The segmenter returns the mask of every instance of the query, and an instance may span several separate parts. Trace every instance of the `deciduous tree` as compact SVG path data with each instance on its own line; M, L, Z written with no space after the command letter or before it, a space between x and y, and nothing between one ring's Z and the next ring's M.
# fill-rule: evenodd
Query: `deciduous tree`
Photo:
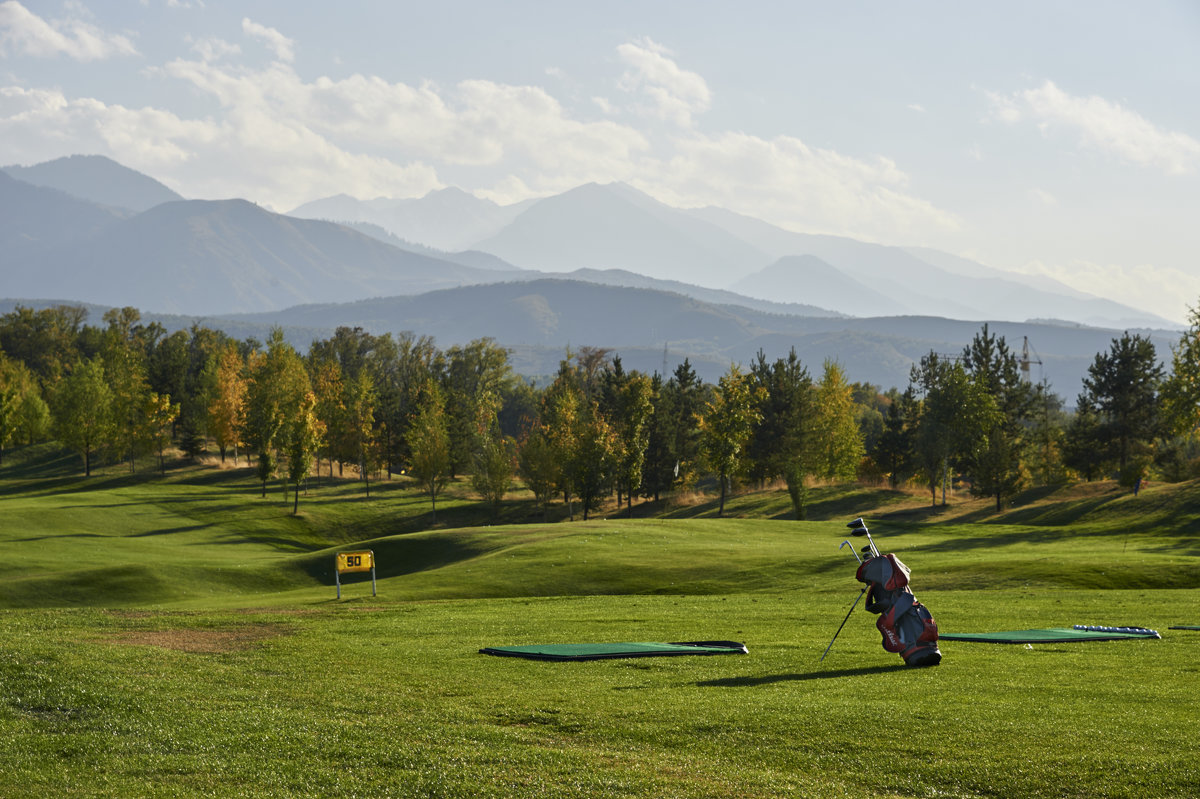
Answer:
M703 414L697 420L701 435L701 447L706 460L718 477L720 494L718 516L722 516L729 483L743 465L746 447L754 427L762 416L756 408L756 396L749 380L735 364L720 378L713 400L706 403Z
M96 359L79 363L58 383L53 398L52 407L56 437L83 456L85 476L90 476L92 456L112 439L114 426L112 414L113 394L105 379L103 364Z
M429 380L418 403L416 415L409 429L409 443L411 450L411 472L421 484L423 491L430 496L432 505L432 521L436 524L436 499L450 477L451 459L449 434L447 430L444 395L438 382Z

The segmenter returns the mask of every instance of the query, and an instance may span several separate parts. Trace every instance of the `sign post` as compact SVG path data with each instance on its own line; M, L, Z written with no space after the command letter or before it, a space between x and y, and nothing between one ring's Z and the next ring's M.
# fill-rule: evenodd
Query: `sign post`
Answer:
M340 599L341 593L340 575L343 573L371 571L372 596L376 596L376 582L375 559L372 549L363 551L345 552L338 552L335 557L335 581L337 585L337 598Z

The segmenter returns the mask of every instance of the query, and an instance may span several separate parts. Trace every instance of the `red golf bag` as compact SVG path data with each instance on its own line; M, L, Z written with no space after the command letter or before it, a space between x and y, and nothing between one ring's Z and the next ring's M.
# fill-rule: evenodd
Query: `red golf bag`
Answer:
M938 632L936 623L928 610L917 600L908 586L910 570L892 553L864 559L857 571L856 580L867 584L866 610L879 616L876 625L882 635L882 645L885 650L899 654L908 666L930 666L940 664L941 654L937 646Z

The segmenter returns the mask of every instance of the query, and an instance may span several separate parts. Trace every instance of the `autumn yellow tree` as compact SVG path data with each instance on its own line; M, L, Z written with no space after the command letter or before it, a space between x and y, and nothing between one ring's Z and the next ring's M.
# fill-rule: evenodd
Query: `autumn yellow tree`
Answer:
M248 386L245 374L246 365L235 342L229 341L216 359L211 401L207 413L208 431L216 443L223 463L227 452L232 447L235 465L238 459L238 446L245 416Z

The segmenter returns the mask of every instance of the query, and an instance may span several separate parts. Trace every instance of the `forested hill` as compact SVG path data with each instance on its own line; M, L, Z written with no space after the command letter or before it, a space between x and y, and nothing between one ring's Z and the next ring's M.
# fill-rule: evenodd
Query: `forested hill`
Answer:
M669 369L685 356L691 358L704 380L715 381L733 361L748 366L760 348L772 359L786 355L791 348L816 371L828 357L839 361L850 379L888 387L907 385L911 365L930 352L959 355L983 323L930 317L831 318L769 313L735 305L708 303L671 292L602 285L581 281L545 279L440 290L413 297L391 297L349 303L300 306L269 314L221 316L205 322L220 327L250 323L266 331L272 324L299 331L331 331L339 325L356 326L377 334L405 330L434 337L444 347L488 336L516 351L515 363L530 374L552 374L566 346L594 345L618 349L631 368L661 372L666 348ZM1019 353L1026 336L1034 348L1030 379L1046 381L1072 405L1091 362L1123 331L1061 324L990 322L989 327ZM1153 340L1162 359L1179 337L1175 331L1140 331ZM308 346L302 335L295 345Z

